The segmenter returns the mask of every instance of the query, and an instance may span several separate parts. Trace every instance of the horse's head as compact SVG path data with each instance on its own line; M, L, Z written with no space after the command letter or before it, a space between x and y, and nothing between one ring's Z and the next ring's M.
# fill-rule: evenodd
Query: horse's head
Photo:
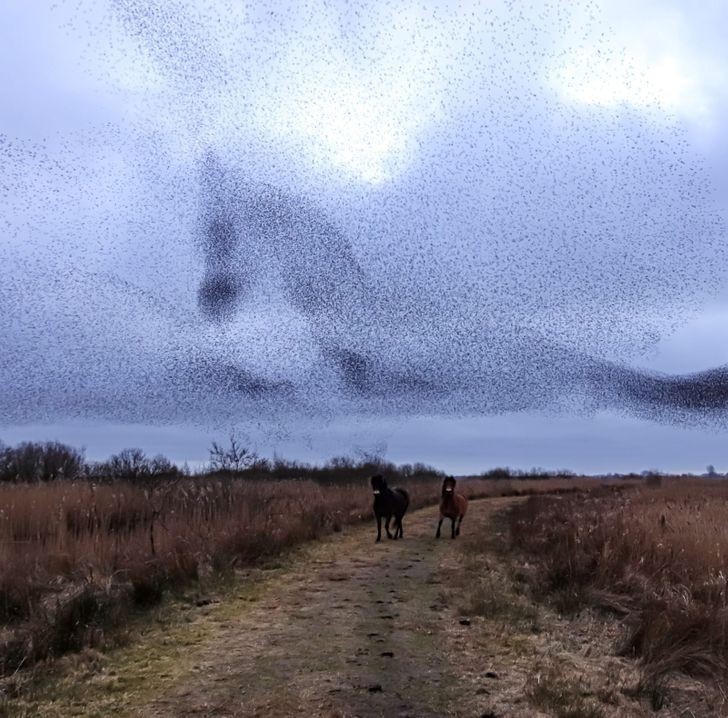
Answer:
M444 479L442 487L442 492L443 496L453 495L455 490L456 481L454 477L449 476Z
M387 485L385 480L382 475L379 474L372 476L370 481L373 493L375 496L380 494L385 489Z

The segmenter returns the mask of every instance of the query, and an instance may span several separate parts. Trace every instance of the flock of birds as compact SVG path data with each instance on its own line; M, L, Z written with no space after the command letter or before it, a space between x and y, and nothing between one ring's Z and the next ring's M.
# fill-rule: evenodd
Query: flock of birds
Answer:
M588 3L571 13L562 3L505 3L474 9L467 4L381 2L357 9L351 2L256 3L254 8L229 1L109 0L103 11L79 0L53 9L101 94L105 110L45 139L0 135L6 259L0 266L0 413L10 423L93 416L125 421L200 423L353 415L472 414L534 409L624 410L662 421L722 422L728 402L728 368L677 378L639 370L639 358L724 280L724 228L710 198L708 183L677 121L639 108L582 106L566 101L548 80L573 49L590 42L608 61L613 49Z

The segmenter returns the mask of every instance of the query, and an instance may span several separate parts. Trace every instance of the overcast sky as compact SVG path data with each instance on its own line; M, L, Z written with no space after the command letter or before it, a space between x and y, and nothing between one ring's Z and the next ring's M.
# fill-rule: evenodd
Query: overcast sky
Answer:
M662 379L728 365L726 230L728 219L728 55L722 31L728 24L728 7L721 2L498 3L256 3L252 9L235 2L60 2L51 6L10 0L0 6L0 151L3 255L0 277L0 440L57 439L84 446L92 459L130 445L192 463L204 460L210 439L236 430L261 452L311 460L375 449L394 461L425 461L461 474L497 465L590 471L728 469L724 407L704 407L663 389Z

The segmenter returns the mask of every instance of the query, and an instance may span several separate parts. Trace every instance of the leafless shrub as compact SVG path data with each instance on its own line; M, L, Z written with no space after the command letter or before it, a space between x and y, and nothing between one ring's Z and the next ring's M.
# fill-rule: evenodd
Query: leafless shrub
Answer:
M258 461L258 457L255 452L242 445L241 441L234 434L230 434L229 445L226 447L214 440L209 450L210 456L210 471L242 472Z

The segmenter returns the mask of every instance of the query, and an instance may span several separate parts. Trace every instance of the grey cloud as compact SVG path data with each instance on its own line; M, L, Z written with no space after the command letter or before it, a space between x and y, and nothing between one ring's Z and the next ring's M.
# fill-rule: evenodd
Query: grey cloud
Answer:
M348 176L334 161L342 153L352 163L365 148L347 155L336 123L312 140L310 126L278 129L273 109L281 88L304 87L328 60L342 59L341 74L356 79L357 68L379 67L359 44L396 29L381 24L382 12L363 13L349 34L347 16L322 13L322 34L337 46L322 46L295 4L260 7L247 21L224 4L111 2L112 20L93 14L96 29L127 38L154 71L132 88L134 56L126 68L99 56L97 72L109 72L107 92L129 100L130 106L109 122L108 106L70 132L64 119L51 143L6 135L1 144L8 257L0 270L1 410L7 423L97 417L124 421L210 424L258 419L275 424L302 417L464 415L572 407L576 411L623 410L662 421L724 423L726 370L674 377L639 370L640 355L725 281L725 227L714 205L702 161L689 143L686 129L636 109L568 105L548 83L543 72L573 34L552 7L505 5L475 13L458 49L411 78L419 93L400 119L411 135L376 175ZM445 31L463 20L443 4L432 19L420 11L412 31L446 49ZM364 98L383 108L397 80L388 63L379 86L362 74ZM88 32L82 3L72 35ZM330 154L310 155L313 146L336 142ZM348 123L372 108L352 103ZM316 84L310 107L317 108L323 90ZM102 40L90 42L90 65ZM434 103L425 123L414 121ZM280 41L273 56L270 37Z

